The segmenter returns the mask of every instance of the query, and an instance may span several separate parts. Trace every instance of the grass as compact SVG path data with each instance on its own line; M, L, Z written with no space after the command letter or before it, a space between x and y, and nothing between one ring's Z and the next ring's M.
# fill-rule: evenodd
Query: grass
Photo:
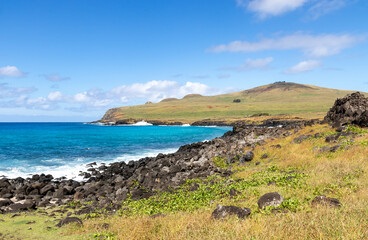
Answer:
M53 219L36 212L23 214L19 217L11 218L10 214L1 216L5 221L0 223L0 233L24 239L368 239L368 166L367 162L368 150L368 130L354 127L347 128L357 134L355 138L349 137L351 144L332 153L317 151L322 146L332 146L337 143L326 143L323 137L312 137L299 144L291 143L294 138L303 134L312 134L322 132L326 135L335 134L334 130L325 124L312 127L308 127L288 137L268 141L266 145L258 146L254 149L255 157L252 162L243 165L235 164L221 164L220 167L230 168L235 172L231 177L225 178L213 176L203 180L191 180L181 187L170 192L160 193L150 198L138 201L126 200L118 214L107 216L96 214L85 219L82 227L72 225L60 228L54 227ZM211 220L211 214L217 204L249 207L253 212L245 221L232 217L222 220ZM270 208L263 210L258 210L257 201L260 196L269 192L280 192L285 199L281 207L285 209L286 213L273 213ZM340 199L342 208L312 207L311 200L321 194ZM150 217L157 213L165 214L155 218ZM270 147L280 143L282 149ZM265 152L270 158L260 159ZM31 225L25 224L28 221L36 221ZM47 225L52 228L46 230Z
M178 121L186 123L191 123L195 121L206 119L230 121L241 120L254 114L265 113L272 115L288 114L308 117L312 118L321 117L332 105L336 98L344 96L352 91L337 90L306 85L296 84L290 88L283 85L272 84L244 91L215 96L197 96L181 99L141 105L110 109L101 120L106 121L116 121L120 119L153 120L158 120L171 122ZM241 103L233 103L233 99L240 99Z

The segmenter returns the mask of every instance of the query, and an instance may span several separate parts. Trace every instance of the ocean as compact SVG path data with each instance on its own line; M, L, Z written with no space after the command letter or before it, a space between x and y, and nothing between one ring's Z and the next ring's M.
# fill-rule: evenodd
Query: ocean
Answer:
M64 176L68 178L80 180L79 171L86 171L86 164L93 162L108 164L114 162L136 160L147 156L152 157L160 153L171 153L176 151L181 145L213 139L232 129L228 127L204 127L182 126L151 126L143 124L122 126L106 126L77 123L0 123L0 176L5 176L9 178L21 177L25 178L35 174L52 174L55 178Z

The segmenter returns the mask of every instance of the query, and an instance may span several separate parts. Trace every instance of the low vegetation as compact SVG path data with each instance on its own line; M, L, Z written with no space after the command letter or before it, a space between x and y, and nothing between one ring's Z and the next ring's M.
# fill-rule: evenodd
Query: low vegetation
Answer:
M137 201L129 199L122 203L122 208L115 213L111 214L96 208L96 212L77 216L83 220L83 226L71 224L58 228L55 220L66 216L68 209L78 206L80 202L73 202L63 208L64 213L49 209L23 213L19 216L12 214L0 215L0 239L207 239L368 239L368 175L367 157L368 153L368 131L351 125L344 132L352 133L327 143L325 138L338 133L328 125L316 125L312 127L307 127L287 137L270 141L253 149L255 156L251 162L228 164L225 158L213 159L219 167L231 169L234 173L231 177L212 176L206 179L190 180L179 188L156 194L150 198ZM222 220L212 220L211 215L217 204L251 208L252 213L245 221L233 216ZM269 192L280 192L285 200L276 212L270 207L262 210L258 209L257 202L260 196ZM312 207L311 201L320 194L339 199L342 204L341 208L331 208L323 206ZM336 145L341 146L334 151L320 151ZM309 136L298 142L292 141L298 136ZM262 157L267 152L268 158ZM274 148L278 144L282 148ZM245 153L251 149L244 149Z

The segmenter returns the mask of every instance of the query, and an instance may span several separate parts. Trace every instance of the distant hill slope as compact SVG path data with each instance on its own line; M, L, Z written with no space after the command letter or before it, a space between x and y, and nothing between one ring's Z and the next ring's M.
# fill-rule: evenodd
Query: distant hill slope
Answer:
M214 96L202 96L198 94L191 94L181 99L169 98L171 99L165 99L158 103L152 103L141 105L115 108L108 110L100 121L103 122L115 122L119 120L129 119L140 120L154 120L170 122L179 121L185 123L190 123L205 119L228 121L242 119L248 116L261 113L267 113L271 115L286 114L301 115L309 113L327 112L334 102L336 98L342 97L355 91L339 90L287 82L278 82L271 84L262 86L243 91Z

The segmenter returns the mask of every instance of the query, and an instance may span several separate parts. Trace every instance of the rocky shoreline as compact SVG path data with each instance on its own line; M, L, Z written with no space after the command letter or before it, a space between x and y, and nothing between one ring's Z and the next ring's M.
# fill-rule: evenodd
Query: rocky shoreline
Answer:
M341 99L337 99L334 105L327 114L324 121L316 120L305 120L283 121L275 119L269 119L258 125L253 124L249 125L242 121L233 123L233 130L227 132L222 136L209 141L190 144L181 146L177 152L169 154L159 154L155 157L146 157L137 161L123 162L116 162L109 165L98 166L94 163L89 164L89 169L81 174L87 181L82 181L55 179L50 175L34 175L30 178L0 179L0 213L16 212L43 207L50 207L63 205L75 201L83 203L91 202L94 204L89 208L77 212L80 214L92 212L95 207L104 208L110 210L117 210L121 208L120 203L126 199L137 200L147 198L161 191L173 191L189 179L202 179L213 175L228 176L232 174L231 170L217 167L215 159L220 159L229 163L246 164L254 158L252 150L256 145L263 145L268 140L289 136L294 134L304 127L329 122L336 128L337 133L326 137L326 142L334 142L342 136L351 132L343 132L345 123L352 123L362 127L367 126L368 106L368 99L359 93L354 93ZM294 143L299 143L313 136L309 135L301 135L293 140ZM319 151L334 151L341 146L336 145ZM213 122L205 121L201 123L212 124ZM273 147L281 148L282 146L277 145ZM244 152L245 147L250 151Z
M109 126L129 125L133 125L139 123L139 122L143 122L156 126L180 126L184 125L189 124L189 123L177 121L154 120L134 119L119 119L121 120L113 121L103 121L101 120L92 122L89 124L99 124ZM223 121L219 120L203 119L205 120L196 121L191 123L190 122L190 126L226 126L230 127L234 125L236 123L232 121Z
M110 208L119 209L119 202L123 201L130 197L133 201L149 197L160 191L168 191L177 187L184 183L189 179L199 179L214 175L228 176L232 173L230 170L217 167L212 160L216 157L226 159L226 162L244 164L252 159L252 152L243 153L245 146L251 149L258 144L263 145L266 140L290 135L304 127L320 123L320 120L298 121L286 121L268 120L259 125L248 125L243 122L235 122L233 130L226 133L221 137L205 142L199 142L181 146L177 152L170 154L159 154L155 157L146 157L137 161L123 162L116 162L109 165L102 165L98 167L95 163L91 163L87 172L80 173L87 181L82 181L55 179L51 175L39 174L26 179L19 177L15 179L0 178L0 209L1 213L15 212L42 207L63 205L73 201L78 201L82 203L91 202L102 208Z

